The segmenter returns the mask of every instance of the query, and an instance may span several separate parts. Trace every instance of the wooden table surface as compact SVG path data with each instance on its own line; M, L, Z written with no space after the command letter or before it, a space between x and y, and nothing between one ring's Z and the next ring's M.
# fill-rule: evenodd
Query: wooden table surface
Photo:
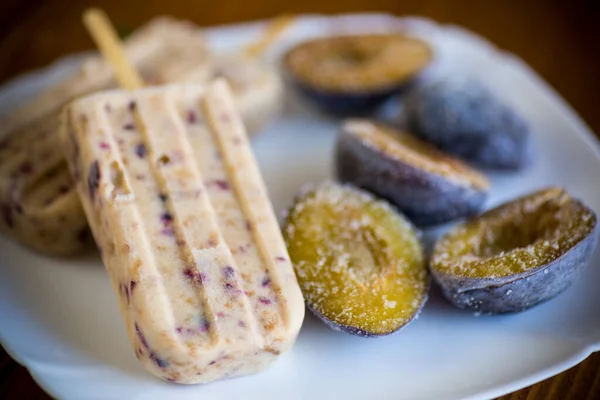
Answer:
M459 24L484 36L502 48L521 56L566 99L595 132L600 132L600 72L600 0L373 0L305 0L288 4L275 0L224 0L216 2L195 2L188 0L98 0L94 4L105 8L118 27L127 30L132 29L156 15L169 14L205 25L219 24L270 17L284 12L301 13L325 13L371 11L384 11L402 15L422 15L447 23ZM90 48L92 44L80 22L81 11L91 3L80 0L71 0L66 5L64 0L1 0L0 10L0 83L21 73L47 64L58 56ZM533 399L600 399L600 353L596 353L571 370L519 392L503 397L502 400ZM17 364L0 347L0 399L47 399L48 397L36 384L25 369Z

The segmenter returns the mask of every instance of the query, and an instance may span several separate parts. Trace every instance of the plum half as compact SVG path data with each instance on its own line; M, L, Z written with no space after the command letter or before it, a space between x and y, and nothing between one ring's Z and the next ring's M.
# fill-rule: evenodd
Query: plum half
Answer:
M395 332L410 322L418 313L425 303L429 286L429 277L418 233L406 219L386 203L359 189L334 183L326 183L308 191L296 201L288 214L283 234L308 308L332 329L364 337L382 336Z
M414 88L405 98L406 119L409 129L423 139L452 154L486 168L497 169L516 170L526 166L532 156L531 141L531 132L528 123L513 109L499 99L487 88L477 81L463 76L452 76L439 80L431 81Z
M401 92L432 60L432 48L422 40L400 34L393 34L373 34L338 36L317 38L297 45L287 52L283 59L283 66L291 82L305 97L319 108L327 112L344 115L369 112L391 96Z
M592 210L560 188L548 188L504 204L456 227L438 241L435 246L430 263L430 268L435 280L441 287L445 297L457 307L488 313L505 313L522 311L554 297L565 290L581 273L590 260L598 241L597 217Z
M397 207L418 226L429 226L476 214L483 208L489 189L489 183L485 177L458 159L443 153L408 133L399 131L383 125L364 120L355 119L344 122L339 135L335 155L336 174L340 181L353 184L388 200Z

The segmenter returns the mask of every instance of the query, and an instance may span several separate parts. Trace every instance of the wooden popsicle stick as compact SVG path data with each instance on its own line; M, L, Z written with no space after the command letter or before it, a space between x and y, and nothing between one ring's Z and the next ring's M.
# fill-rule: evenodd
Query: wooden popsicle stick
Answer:
M142 87L143 84L139 74L127 59L121 42L116 33L115 30L105 12L96 8L90 8L85 11L83 15L83 20L86 27L103 56L114 68L117 79L121 87L128 90L134 90Z
M281 36L281 34L295 21L295 17L288 15L282 15L270 22L264 34L256 41L247 46L244 50L245 55L249 57L256 57L260 55Z

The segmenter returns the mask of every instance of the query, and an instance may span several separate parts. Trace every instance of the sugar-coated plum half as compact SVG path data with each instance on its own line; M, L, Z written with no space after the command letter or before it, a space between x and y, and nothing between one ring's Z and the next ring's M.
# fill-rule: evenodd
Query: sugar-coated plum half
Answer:
M384 201L378 200L368 193L348 185L326 183L308 191L298 199L289 211L284 230L284 237L308 308L332 329L364 337L382 336L394 333L415 318L426 301L429 285L429 277L418 233L408 221Z
M526 166L532 155L530 125L516 111L504 103L480 82L463 76L450 76L415 86L405 98L406 119L410 130L422 138L443 150L486 168L516 170Z
M370 112L391 96L400 93L431 62L433 53L431 47L423 40L395 33L393 34L373 34L338 36L317 38L297 45L287 52L283 60L283 68L293 86L310 101L319 108L327 112L345 115Z
M504 204L454 228L436 243L430 263L430 268L435 280L441 287L446 298L457 307L488 313L506 313L522 311L554 297L565 290L582 272L592 256L598 240L597 216L592 210L560 188L548 188Z
M418 226L429 226L476 214L481 211L489 192L489 183L485 176L468 166L457 158L447 155L410 134L371 121L355 119L344 121L338 139L335 155L336 175L341 182L353 184L388 200L397 207Z

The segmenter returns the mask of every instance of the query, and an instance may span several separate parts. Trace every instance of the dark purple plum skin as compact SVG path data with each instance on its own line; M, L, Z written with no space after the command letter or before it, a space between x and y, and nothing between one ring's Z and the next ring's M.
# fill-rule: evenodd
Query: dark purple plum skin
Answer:
M553 298L567 289L575 280L579 278L587 266L596 248L600 230L597 223L594 230L585 238L570 249L560 257L550 263L520 274L496 279L489 278L485 279L456 276L440 272L430 268L433 278L441 288L445 298L458 308L493 314L500 314L521 312Z
M365 145L362 141L352 135L340 132L335 152L335 162L337 179L345 183L351 183L389 201L404 213L416 226L425 227L447 222L479 213L483 207L488 195L487 190L480 190L471 186L460 185L440 175L432 174L406 162L389 156L382 151Z
M376 111L378 107L393 96L400 95L406 91L411 85L411 81L399 83L398 85L382 88L376 88L371 91L357 92L326 91L302 81L298 78L294 77L288 77L287 82L310 103L323 112L337 116L348 116L367 115Z
M331 329L338 332L342 332L365 338L375 338L384 336L388 336L397 332L407 326L418 317L425 305L428 299L431 282L431 278L428 274L426 293L415 313L403 324L388 332L380 333L371 332L357 327L340 324L330 319L315 309L310 304L306 303L306 307L319 319L323 322Z
M494 96L490 91L479 82L462 76L448 77L443 80L427 82L414 88L404 97L408 128L420 137L441 149L485 168L513 170L518 170L529 164L532 157L531 140L531 130L527 122L514 110Z

